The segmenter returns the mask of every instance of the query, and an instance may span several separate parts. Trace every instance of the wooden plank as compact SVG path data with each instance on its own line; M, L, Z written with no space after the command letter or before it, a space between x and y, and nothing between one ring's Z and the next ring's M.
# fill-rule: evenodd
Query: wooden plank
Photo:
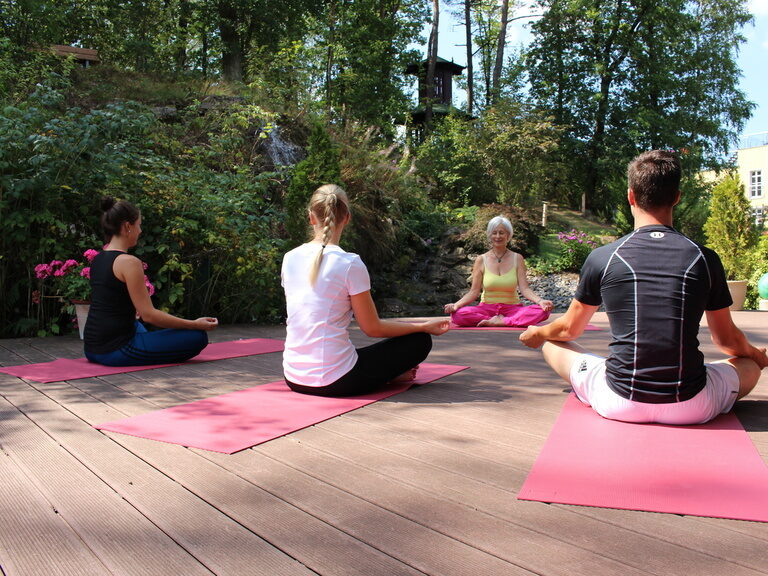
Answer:
M262 453L266 445L278 445L277 452L288 440L284 438L272 441L255 449L243 451L228 457L213 453L201 454L212 461L220 463L247 480L258 483L266 490L377 549L424 573L445 576L464 576L468 574L499 575L511 576L533 573L512 563L446 536L430 527L410 520L396 513L391 512L365 499L333 486L314 476ZM420 502L412 501L412 506L420 506Z
M214 463L188 449L179 446L117 434L107 434L113 441L159 470L194 494L319 574L344 576L364 574L373 576L416 575L418 571L306 512L263 489L259 478L250 481L233 474L228 467L233 456L225 456L221 463ZM105 409L111 411L106 419L113 419L116 413L93 399L103 395L111 397L107 386L94 380L87 385L90 396L58 398L68 409L91 424L100 422ZM277 483L290 482L290 478L284 475L273 479ZM136 407L132 401L125 406Z
M286 575L290 576L310 574L307 569L231 519L192 494L182 486L121 447L46 396L31 393L20 388L11 390L6 388L3 393L14 403L23 405L27 416L45 415L36 421L55 440L63 445L85 466L201 563L216 574L248 574L268 576ZM46 393L52 397L72 397L63 393L68 387L65 383L46 387Z
M0 455L0 508L3 512L3 518L0 524L0 555L3 573L9 576L105 576L112 574L83 543L76 534L62 519L55 509L29 481L4 451Z
M525 477L525 473L511 474L508 490L501 489L486 483L484 473L491 465L478 460L478 479L426 463L424 450L418 457L397 455L389 447L389 436L368 437L359 435L348 437L324 431L327 421L310 433L293 435L293 445L283 441L278 448L272 445L271 456L303 469L317 478L365 497L378 504L418 522L426 523L438 530L502 558L513 557L526 568L537 573L558 573L543 560L551 550L557 549L564 574L613 574L624 564L623 573L631 573L630 565L639 573L645 572L668 576L690 574L690 566L706 562L710 567L710 574L734 573L755 574L750 568L742 570L715 558L707 551L699 552L658 540L652 532L647 535L573 514L566 509L515 500L515 494ZM584 542L582 536L585 532L591 535L590 541ZM610 548L605 546L606 541L612 541ZM571 551L574 542L580 545Z
M93 552L113 573L154 576L159 573L178 573L187 575L212 574L138 512L29 419L23 413L4 399L0 399L0 419L4 422L3 449Z
M534 503L516 502L515 496L527 475L530 465L521 471L517 463L509 466L477 457L474 448L469 446L461 457L447 457L445 448L424 442L414 437L401 438L398 430L367 432L361 422L349 427L346 416L316 426L330 433L325 439L316 429L309 439L302 439L302 444L336 455L337 450L347 456L346 445L359 447L353 463L384 473L402 482L433 492L441 498L469 504L474 508L514 523L520 523L552 535L571 530L561 536L567 542L575 541L584 530L596 537L598 554L606 537L632 543L627 553L637 555L634 566L641 567L653 545L638 545L639 538L630 534L618 536L628 528L635 533L682 547L687 553L673 555L680 560L686 559L689 550L708 556L713 556L761 572L768 571L764 557L765 541L757 537L747 538L729 529L735 525L754 524L721 519L715 544L709 539L702 538L702 531L714 531L702 522L710 519L629 511L618 511L560 505L560 512L552 512L555 507ZM586 516L611 525L596 526L570 514ZM663 564L669 574L674 574L673 567ZM506 486L497 481L506 474ZM625 522L614 521L618 513ZM353 472L350 476L359 479L359 472ZM713 570L717 569L717 562L712 562ZM663 553L652 555L664 558ZM550 514L557 518L550 522ZM692 563L697 558L687 558Z

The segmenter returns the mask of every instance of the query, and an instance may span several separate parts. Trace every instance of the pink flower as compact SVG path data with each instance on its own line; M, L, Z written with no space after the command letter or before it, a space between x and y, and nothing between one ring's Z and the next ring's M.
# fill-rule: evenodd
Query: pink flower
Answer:
M42 263L37 265L34 269L36 278L40 279L44 279L50 277L52 270L49 264Z
M83 267L83 268L80 273L80 276L86 277L86 278L90 279L90 272L91 268L89 267Z
M142 261L142 266L144 271L148 270L148 265L147 263Z
M34 290L31 295L32 299L33 304L39 304L40 300L41 294L39 290Z
M145 274L144 278L144 282L150 296L154 295L155 291L155 287L154 286L149 280L147 276Z
M97 250L91 249L87 249L83 254L83 255L88 262L92 262L93 260L99 253Z
M76 262L78 261L71 259L69 259L60 267L61 275L65 275L69 270L71 268L79 266L79 262Z

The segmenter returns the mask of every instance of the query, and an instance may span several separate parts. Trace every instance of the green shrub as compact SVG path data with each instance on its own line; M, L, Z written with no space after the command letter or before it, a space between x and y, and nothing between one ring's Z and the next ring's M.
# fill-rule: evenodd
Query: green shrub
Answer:
M477 254L486 252L489 248L488 240L486 231L488 222L495 216L503 216L509 219L513 227L513 235L510 241L511 248L527 258L535 252L538 246L540 237L543 232L538 216L520 207L497 204L487 204L478 209L473 222L461 237L467 253Z
M309 223L307 215L307 209L310 198L317 188L327 183L341 184L338 147L331 141L330 136L325 126L317 122L312 125L307 151L307 157L296 165L292 171L292 177L284 201L286 216L285 228L289 239L289 246L296 246L308 240L309 233Z
M594 248L598 247L598 241L592 236L584 232L573 229L571 231L558 233L558 239L560 243L559 254L554 266L559 270L567 272L579 272L587 257Z
M707 245L716 251L721 259L728 279L733 280L743 275L749 264L749 252L757 240L757 232L754 225L751 208L737 175L729 174L713 188L710 206L710 214L704 225L704 230L707 240Z
M750 251L747 260L748 264L748 268L745 272L745 276L748 280L747 297L745 301L745 309L758 309L759 297L757 290L757 284L762 275L768 272L768 235L761 236L755 247Z

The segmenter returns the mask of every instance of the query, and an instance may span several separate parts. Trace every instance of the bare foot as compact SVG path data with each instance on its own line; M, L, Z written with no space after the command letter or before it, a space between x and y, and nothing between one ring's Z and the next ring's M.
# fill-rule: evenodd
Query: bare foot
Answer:
M480 321L476 326L505 326L504 319L503 315L498 315L491 318Z
M418 365L397 377L391 380L392 383L402 383L411 382L415 380L418 368Z

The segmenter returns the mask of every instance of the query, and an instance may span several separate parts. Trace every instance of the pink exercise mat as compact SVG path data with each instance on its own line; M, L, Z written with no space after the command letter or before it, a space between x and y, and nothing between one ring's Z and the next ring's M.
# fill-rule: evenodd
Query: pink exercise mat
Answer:
M672 426L653 424L630 424L602 418L571 394L541 452L518 495L518 499L535 501L767 522L768 518L768 469L735 415L729 412L706 424L691 426Z
M362 396L342 398L329 398L302 394L291 391L283 380L129 418L98 425L97 429L230 454L304 428L401 392L416 384L425 384L468 368L461 366L422 363L413 382L395 384L384 390Z
M491 326L472 326L466 327L458 326L452 323L449 329L454 330L483 331L523 331L527 329L527 327ZM583 329L586 331L600 331L602 328L589 324ZM536 326L542 326L545 324L539 324Z
M0 367L0 372L37 382L46 383L117 374L180 365L179 363L123 367L111 367L93 363L84 358L76 359L58 359L50 362L6 367ZM285 342L279 340L255 338L209 344L199 355L191 359L185 363L198 363L216 360L283 351Z

